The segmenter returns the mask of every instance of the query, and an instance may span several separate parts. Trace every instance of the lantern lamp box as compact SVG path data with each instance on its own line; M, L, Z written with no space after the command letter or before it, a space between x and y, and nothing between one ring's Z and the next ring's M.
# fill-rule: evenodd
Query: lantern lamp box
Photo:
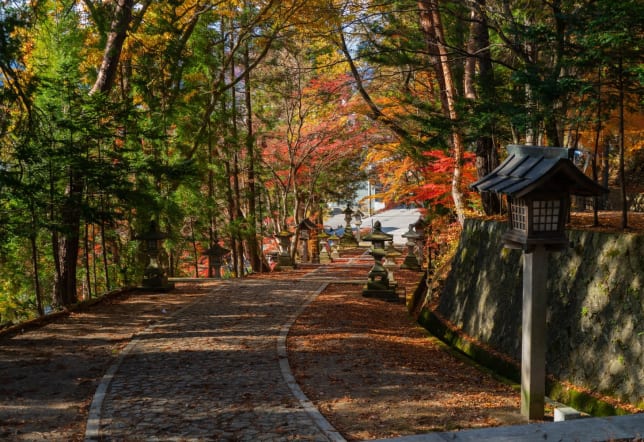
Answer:
M538 245L543 245L552 250L566 248L565 224L571 195L592 196L607 192L605 188L594 182L577 168L571 160L574 150L565 148L516 145L509 145L507 159L489 174L470 185L478 191L488 191L508 195L508 229L503 238L506 247L522 249L528 251Z

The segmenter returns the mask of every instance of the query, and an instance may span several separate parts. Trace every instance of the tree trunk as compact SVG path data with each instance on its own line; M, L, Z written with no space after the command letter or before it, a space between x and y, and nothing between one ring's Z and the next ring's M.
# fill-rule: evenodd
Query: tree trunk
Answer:
M236 161L236 154L234 149L229 149L226 153L228 158L224 165L225 169L226 183L226 197L230 230L230 243L232 255L233 270L235 277L239 277L239 261L240 263L239 252L240 248L237 231L238 230L237 217L238 212L235 197L234 184L235 178L233 175L236 168L231 166L231 161ZM215 91L211 91L211 100L214 102L218 100L221 106L222 115L228 113L227 105L223 95L217 95ZM237 140L235 132L228 133L229 128L224 126L222 137L225 144L228 136L233 140ZM231 112L233 122L236 117L234 111L235 106L234 99L235 90L233 88L231 92L232 96L232 107ZM231 75L234 75L234 62L231 71ZM226 57L224 44L222 56Z
M89 232L89 224L85 222L84 233L84 251L85 249L84 257L85 277L85 283L87 286L87 293L88 299L92 298L91 278L90 255Z
M490 173L499 163L498 152L491 137L482 136L477 139L476 146L476 163L477 175L480 179ZM498 194L484 190L481 195L483 210L486 215L492 215L501 213L501 200Z
M36 298L37 310L40 316L44 315L44 310L42 300L42 291L40 283L39 267L38 262L38 254L36 230L37 225L35 208L33 202L30 205L31 219L31 231L29 236L31 248L33 271L34 286Z
M244 218L241 207L241 194L239 176L240 178L239 155L237 141L239 137L237 122L238 115L237 111L236 88L231 88L231 108L232 130L232 140L233 138L232 153L233 165L232 176L233 202L234 218L236 222L233 234L236 238L235 247L236 245L236 254L237 261L236 268L238 269L236 277L240 278L244 276L244 248L242 230L242 225ZM231 78L234 78L236 66L233 59L231 62Z
M610 157L611 143L609 137L604 137L604 148L602 152L602 185L607 188L609 187L610 163ZM602 198L603 204L603 208L606 209L608 205L608 196L605 194Z
M227 185L226 192L229 220L231 227L231 247L233 263L233 270L238 277L239 273L238 262L239 264L238 253L239 249L237 243L237 236L235 232L236 227L235 224L235 207L232 184L230 163L226 162L225 167L227 179Z
M95 253L96 247L96 236L95 227L92 223L92 238L91 245L92 267L92 274L94 285L94 293L97 294L99 293L98 279L97 274L97 258Z
M594 145L594 150L592 160L592 173L594 182L598 184L598 155L602 126L601 85L602 78L601 67L598 71L597 101L597 116ZM599 208L599 196L593 196L593 226L599 226L599 218L598 214Z
M619 172L621 195L622 210L621 229L628 229L628 214L627 187L625 169L625 123L624 110L625 106L624 87L625 89L624 81L623 60L620 55L618 62L618 73L619 77L618 81L619 87Z
M479 98L475 85L478 84L481 94L485 100L492 100L495 92L493 67L491 59L487 19L484 13L486 0L477 0L471 10L470 34L468 44L464 80L464 93L466 98L473 101ZM499 156L492 136L494 128L486 124L476 142L476 163L477 175L480 180L499 165ZM501 213L501 201L498 195L493 193L484 191L481 195L483 210L486 215L492 215ZM479 78L478 82L475 81L477 65L478 66Z
M208 159L209 163L208 172L208 201L214 201L215 188L213 168L211 166L213 165L215 156L213 151L212 140L212 136L209 134L208 141ZM217 233L217 224L216 215L213 207L209 204L208 208L209 220L209 243L210 247L214 247L218 240ZM212 260L212 255L208 255L208 277L211 278L214 276L211 260ZM210 129L208 133L212 133Z
M260 251L258 247L256 227L257 223L256 202L255 169L255 139L253 130L251 88L249 50L247 43L244 52L245 86L245 104L247 117L246 120L247 129L246 140L246 153L248 164L248 190L247 194L248 214L247 213L248 224L247 245L250 263L253 270L259 272L263 271Z
M30 234L30 240L32 252L32 261L34 276L34 282L36 299L37 311L40 316L44 315L44 310L42 300L42 295L41 291L39 274L38 257L38 252L35 234Z
M103 254L102 258L104 274L105 284L106 284L105 289L108 293L110 290L110 286L109 267L108 250L106 238L105 223L102 219L100 222L101 246Z
M190 225L191 235L191 243L193 251L194 260L195 278L199 278L199 259L196 239L194 225L194 221L191 216L189 220Z
M79 172L74 170L70 170L68 187L66 191L66 199L62 209L62 218L61 223L64 230L58 241L58 257L60 272L55 279L55 289L54 296L55 300L58 305L67 306L77 302L77 288L76 283L78 254L80 238L79 238L81 214L80 210L83 190L81 176Z
M535 145L539 144L539 133L537 124L535 121L534 110L536 106L532 85L527 81L524 86L525 96L525 106L528 120L526 124L525 141L525 145ZM524 44L525 55L528 63L535 64L537 63L537 48L533 41L526 41ZM525 27L529 28L534 25L533 19L530 17L525 17Z
M90 94L98 92L104 93L109 91L113 86L122 49L132 17L133 0L117 0L113 19L111 25L102 61L96 81L91 89Z
M420 25L425 39L425 43L429 56L430 63L434 69L440 93L440 99L442 106L443 112L447 115L449 111L446 94L445 76L443 72L443 64L441 61L436 25L433 14L433 0L418 0Z
M432 53L438 54L439 62L436 66L438 79L442 79L444 87L442 96L443 112L453 124L451 137L452 151L454 162L454 167L451 184L451 191L456 217L462 226L465 219L463 197L461 189L463 157L464 151L462 136L458 127L458 114L456 108L456 89L449 64L448 52L441 18L437 0L422 0L418 2L421 9L421 20L423 20L423 13L429 13L425 18L430 20L430 25L427 29L426 37L429 45L428 50Z
M475 86L477 59L482 48L480 41L482 33L482 20L476 6L472 6L470 13L470 20L469 35L467 45L467 56L465 61L465 65L463 81L463 89L465 98L469 100L476 100L478 96Z
M60 254L61 250L60 243L60 236L58 230L54 229L51 236L52 252L55 272L54 279L54 286L53 303L56 305L62 305L62 294L58 295L57 286L58 288L58 282L61 278L62 270L60 264ZM49 168L49 219L51 223L54 223L56 218L54 199L54 182L52 168L50 163Z

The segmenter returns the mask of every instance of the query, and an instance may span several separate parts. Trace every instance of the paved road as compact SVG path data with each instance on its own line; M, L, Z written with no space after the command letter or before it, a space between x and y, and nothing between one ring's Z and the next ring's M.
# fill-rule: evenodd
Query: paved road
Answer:
M286 329L306 303L324 286L312 280L286 281L243 280L223 283L202 300L185 308L166 321L145 331L134 339L105 377L95 396L87 427L86 440L241 441L270 441L283 440L316 441L343 440L307 401L293 382L287 383L290 374L283 345Z

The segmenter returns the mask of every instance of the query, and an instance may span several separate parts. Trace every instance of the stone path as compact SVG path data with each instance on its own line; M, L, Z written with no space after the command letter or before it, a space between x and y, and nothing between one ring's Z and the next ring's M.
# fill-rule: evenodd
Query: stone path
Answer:
M87 426L86 440L207 441L274 441L281 440L316 441L343 440L306 399L292 379L287 383L290 374L283 344L288 325L324 286L321 282L311 281L242 280L224 283L214 289L208 296L178 312L169 319L138 334L104 378L94 398Z
M85 440L90 441L321 441L344 442L344 438L332 427L300 390L290 372L285 345L287 332L294 320L325 287L330 276L321 268L306 275L293 276L293 280L240 280L221 282L210 293L135 336L107 372L97 390L90 410ZM475 441L556 440L567 441L590 440L607 440L641 441L644 430L644 414L606 419L587 419L569 422L471 430L449 433L434 433L390 439L402 442Z

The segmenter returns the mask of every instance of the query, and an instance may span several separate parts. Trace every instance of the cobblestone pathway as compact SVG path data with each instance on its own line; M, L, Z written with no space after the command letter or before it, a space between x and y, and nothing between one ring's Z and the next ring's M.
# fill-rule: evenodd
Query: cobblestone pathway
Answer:
M281 372L277 345L282 326L294 317L303 304L321 288L320 281L259 281L247 280L224 283L200 301L185 308L166 321L148 329L134 339L113 371L102 383L108 386L88 424L87 440L240 441L328 441L330 436L319 428L315 421L290 390Z

